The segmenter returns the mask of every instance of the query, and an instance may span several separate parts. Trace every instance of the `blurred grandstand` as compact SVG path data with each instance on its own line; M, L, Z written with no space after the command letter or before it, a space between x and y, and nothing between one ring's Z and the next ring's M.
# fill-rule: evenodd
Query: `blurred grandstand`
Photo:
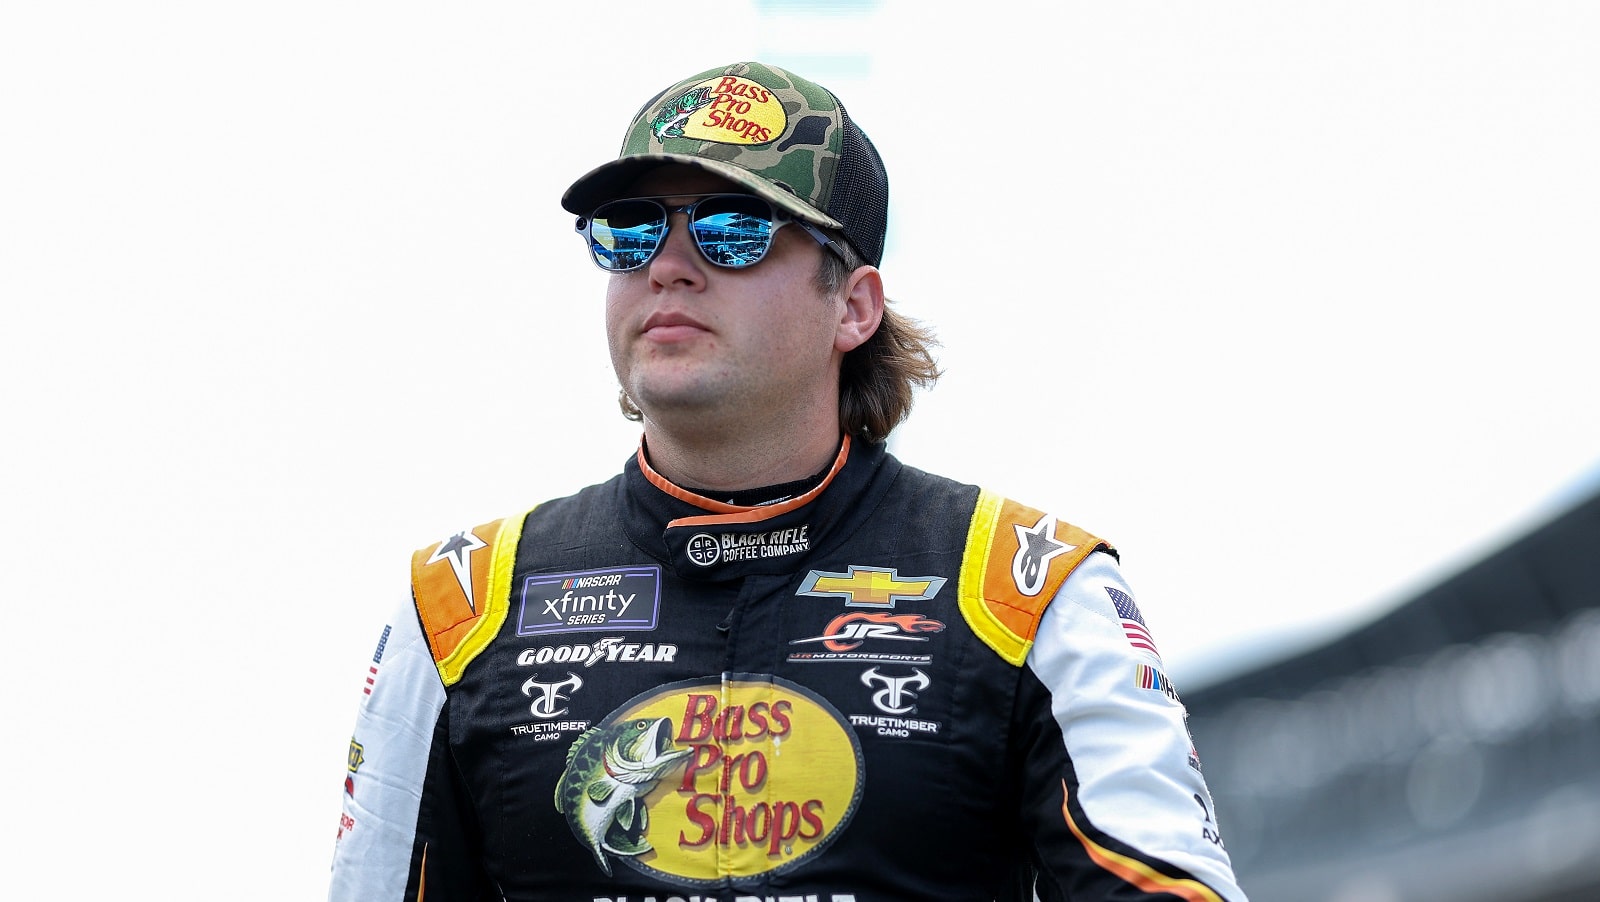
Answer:
M1600 494L1596 494L1355 631L1310 651L1189 693L1190 725L1218 803L1219 823L1242 885L1254 902L1570 902L1600 900Z

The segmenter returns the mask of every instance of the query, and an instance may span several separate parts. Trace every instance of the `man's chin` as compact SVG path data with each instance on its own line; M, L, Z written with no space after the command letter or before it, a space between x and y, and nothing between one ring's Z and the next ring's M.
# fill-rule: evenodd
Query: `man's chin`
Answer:
M674 387L658 386L630 388L630 396L648 420L668 420L688 417L703 418L725 409L729 400L726 393L715 391L705 386L682 386Z

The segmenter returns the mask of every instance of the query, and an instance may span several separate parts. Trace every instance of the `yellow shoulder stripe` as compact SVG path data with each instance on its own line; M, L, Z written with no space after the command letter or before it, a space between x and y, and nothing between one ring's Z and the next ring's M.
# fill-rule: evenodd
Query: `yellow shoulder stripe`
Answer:
M968 626L988 645L1010 664L1021 667L1031 646L1045 608L1073 570L1093 551L1106 546L1100 539L1072 525L983 489L979 495L969 529L960 572L958 605Z
M459 681L466 666L494 639L509 614L512 574L524 515L494 521L459 533L412 554L412 585L415 604L441 678L447 687Z

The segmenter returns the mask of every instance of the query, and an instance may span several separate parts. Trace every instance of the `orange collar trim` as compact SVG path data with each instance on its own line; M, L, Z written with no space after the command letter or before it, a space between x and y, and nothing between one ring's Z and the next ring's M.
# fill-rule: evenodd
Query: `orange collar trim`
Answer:
M667 526L731 524L760 522L800 508L809 503L828 487L847 461L851 446L851 436L845 435L831 468L818 485L809 491L781 503L761 506L733 505L708 498L681 488L653 469L646 458L642 442L637 455L637 461L645 477L660 490L680 500L714 513L708 515L687 517L671 521Z

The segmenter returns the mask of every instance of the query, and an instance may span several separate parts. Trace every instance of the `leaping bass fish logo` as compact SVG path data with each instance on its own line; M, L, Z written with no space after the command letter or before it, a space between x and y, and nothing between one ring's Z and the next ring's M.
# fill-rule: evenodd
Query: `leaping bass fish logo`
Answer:
M766 144L785 134L788 118L783 102L766 86L743 76L723 75L709 78L686 87L662 103L648 123L648 129L658 144L665 144L668 138L746 146Z
M606 853L631 857L649 852L653 847L645 836L648 825L648 809L643 799L658 782L693 752L690 748L673 749L671 720L663 717L631 720L585 732L568 750L567 765L556 787L555 804L608 877L613 873Z
M683 137L685 133L683 127L693 113L713 103L710 88L706 86L699 86L669 102L660 109L650 123L650 127L658 142L663 142L668 137Z
M694 678L656 687L630 699L574 742L555 790L555 806L602 872L611 877L618 863L658 881L708 890L754 881L801 867L825 850L852 819L865 785L862 752L853 727L830 703L807 688L772 675L731 673Z

